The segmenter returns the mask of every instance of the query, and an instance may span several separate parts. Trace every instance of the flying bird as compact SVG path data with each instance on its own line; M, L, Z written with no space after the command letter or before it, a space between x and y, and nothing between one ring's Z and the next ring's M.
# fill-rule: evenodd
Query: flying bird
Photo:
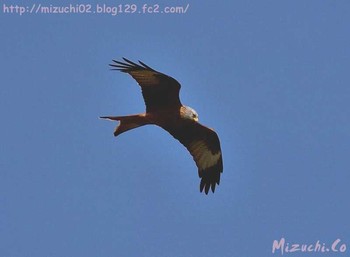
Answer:
M176 139L185 146L192 156L198 168L198 174L201 179L200 186L200 192L208 193L211 188L212 193L220 182L220 176L223 171L223 164L220 143L217 133L212 129L202 125L198 121L198 115L195 110L182 104L179 97L179 93L181 85L173 78L155 70L140 61L139 64L133 62L123 57L124 62L114 60L110 65L112 69L127 73L133 77L141 87L142 93L146 107L146 112L141 114L122 116L104 116L99 118L120 122L113 133L115 137L126 131L142 126L150 124L156 125L162 128L168 132Z

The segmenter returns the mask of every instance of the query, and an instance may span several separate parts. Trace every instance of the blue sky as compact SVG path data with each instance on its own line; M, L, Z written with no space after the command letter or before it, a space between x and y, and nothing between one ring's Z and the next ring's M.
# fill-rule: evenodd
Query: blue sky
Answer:
M0 115L2 120L0 128L0 256L12 257L35 256L143 256L147 257L246 256L281 256L281 252L272 253L272 242L284 237L288 243L314 244L319 240L328 247L338 238L350 248L349 216L350 88L349 68L350 62L350 5L348 1L215 1L148 1L149 6L158 3L160 7L190 4L186 14L121 14L116 16L91 14L4 14L3 4L34 5L35 1L1 1L0 26L1 67ZM160 128L148 125L113 138L114 123L97 119L102 115L124 115L144 112L144 105L139 87L128 75L108 69L111 59L123 58L142 61L150 66L175 78L183 85L180 94L183 103L192 107L199 113L200 122L215 129L220 136L224 160L224 173L215 194L199 194L199 180L194 162L184 147ZM323 252L287 254L283 256L324 256ZM130 2L90 1L93 7L98 3L111 5ZM144 2L134 1L140 9ZM61 6L71 3L67 1L59 1ZM345 256L338 252L331 256Z

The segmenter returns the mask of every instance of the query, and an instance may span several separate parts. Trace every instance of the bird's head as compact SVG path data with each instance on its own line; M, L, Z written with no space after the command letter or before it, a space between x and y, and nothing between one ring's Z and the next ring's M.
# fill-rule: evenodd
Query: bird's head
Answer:
M198 115L196 111L190 107L186 106L182 106L180 111L183 118L197 122L198 122L199 118L198 120Z

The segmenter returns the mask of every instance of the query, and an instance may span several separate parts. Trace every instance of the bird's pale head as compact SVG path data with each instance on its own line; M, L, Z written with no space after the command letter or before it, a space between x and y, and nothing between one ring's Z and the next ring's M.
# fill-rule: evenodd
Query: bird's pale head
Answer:
M199 118L198 120L198 115L196 111L190 107L186 106L182 106L180 110L181 115L183 118L197 122L198 122Z

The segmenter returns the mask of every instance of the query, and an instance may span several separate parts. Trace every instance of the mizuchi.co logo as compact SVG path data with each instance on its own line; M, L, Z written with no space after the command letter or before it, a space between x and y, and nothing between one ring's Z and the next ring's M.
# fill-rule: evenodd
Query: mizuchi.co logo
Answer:
M346 244L342 242L341 243L341 239L337 239L332 242L328 244L321 242L318 240L314 243L309 244L301 243L303 244L297 243L292 243L286 242L285 238L283 237L279 240L274 240L272 244L272 253L280 253L281 255L289 253L300 252L310 253L311 252L326 253L330 252L339 253L345 253L347 248Z

